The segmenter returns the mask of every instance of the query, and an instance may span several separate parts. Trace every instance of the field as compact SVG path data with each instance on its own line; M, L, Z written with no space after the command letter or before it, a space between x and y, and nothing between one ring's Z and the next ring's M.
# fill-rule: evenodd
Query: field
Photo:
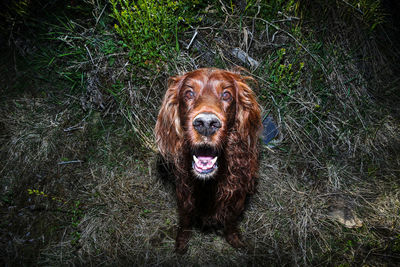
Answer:
M54 266L65 265L268 266L396 266L400 260L400 51L400 23L395 17L400 8L397 1L274 0L270 1L135 1L136 7L120 0L78 1L20 1L3 2L0 27L0 93L0 263L5 266L36 265ZM177 224L176 204L173 181L161 173L153 133L156 117L169 77L202 67L245 68L243 74L253 76L257 82L251 85L263 110L263 117L272 117L279 130L278 136L267 145L260 141L260 177L256 193L250 199L239 224L247 247L236 251L224 239L220 231L205 232L195 228L188 252L181 256L173 253Z

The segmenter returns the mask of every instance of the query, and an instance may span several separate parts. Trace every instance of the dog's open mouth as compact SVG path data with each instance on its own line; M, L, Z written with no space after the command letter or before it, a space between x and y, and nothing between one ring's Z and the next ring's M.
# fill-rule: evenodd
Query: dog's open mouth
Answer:
M196 149L193 154L193 159L192 166L195 174L201 178L208 178L214 175L215 174L218 167L217 161L218 157L217 154L219 153L213 149L209 147L202 147L197 149Z

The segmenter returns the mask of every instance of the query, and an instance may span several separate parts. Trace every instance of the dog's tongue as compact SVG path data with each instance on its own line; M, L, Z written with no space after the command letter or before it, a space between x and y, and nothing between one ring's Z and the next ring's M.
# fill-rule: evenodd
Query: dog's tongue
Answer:
M196 169L200 170L201 171L209 170L209 169L213 168L213 167L217 160L217 157L203 156L201 156L197 157L193 155L193 157L195 164Z

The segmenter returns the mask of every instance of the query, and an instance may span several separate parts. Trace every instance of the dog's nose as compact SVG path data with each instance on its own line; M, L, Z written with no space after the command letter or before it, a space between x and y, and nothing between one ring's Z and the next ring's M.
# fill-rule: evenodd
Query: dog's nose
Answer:
M201 113L195 117L193 121L193 125L197 132L202 135L205 136L210 136L212 135L221 128L222 124L221 123L217 116L212 113Z

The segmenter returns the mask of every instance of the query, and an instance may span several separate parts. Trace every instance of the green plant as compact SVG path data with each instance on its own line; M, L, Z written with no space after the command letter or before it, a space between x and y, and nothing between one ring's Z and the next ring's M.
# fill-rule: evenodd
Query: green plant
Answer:
M378 0L354 0L347 2L343 1L355 14L356 16L360 16L360 20L364 22L372 32L376 27L384 22L385 16L384 12L382 11L381 4L382 1Z
M182 3L178 1L166 0L157 1L153 0L140 0L136 1L122 0L111 0L113 16L118 23L114 25L116 32L123 38L123 46L130 49L130 59L133 63L141 66L145 66L152 63L156 63L166 58L173 48L178 49L177 34L180 28L179 23L185 19L179 13L183 14L185 10L184 5L186 1ZM172 45L175 40L175 46Z
M71 244L74 245L78 244L81 234L78 228L79 225L82 217L83 216L83 212L81 208L81 204L79 200L75 201L74 200L74 205L72 206L70 210L70 214L72 215L71 220L71 225L73 229L72 234L71 232L72 239Z
M299 1L295 0L276 0L264 1L250 0L246 1L246 5L244 9L246 15L251 16L258 14L261 18L269 20L272 19L276 19L276 17L280 12L284 13L288 15L296 15L299 7ZM233 6L231 9L233 10Z
M396 234L398 235L395 237L393 248L393 251L398 252L400 252L400 234Z
M51 200L64 205L63 207L58 210L60 211L68 214L71 216L70 219L71 226L73 230L71 233L72 238L71 242L72 246L77 244L79 240L81 235L79 230L78 227L82 218L83 214L83 210L81 208L81 202L78 200L74 201L72 205L68 205L69 202L64 200L60 197L52 196L44 192L37 189L27 189L28 194L30 195L34 195L38 197L42 197L42 198Z
M40 197L47 198L53 201L60 202L58 203L66 204L67 202L58 197L54 196L51 196L47 194L43 191L41 191L37 189L27 189L28 194L31 195L35 195Z
M277 97L282 102L287 102L289 96L291 96L295 91L300 82L300 78L302 71L304 67L304 62L298 62L294 59L292 63L285 62L286 48L282 48L277 50L275 55L268 59L266 61L264 72L268 74L267 79L271 87L270 90L274 97ZM267 92L263 92L261 96L262 99L266 98Z

